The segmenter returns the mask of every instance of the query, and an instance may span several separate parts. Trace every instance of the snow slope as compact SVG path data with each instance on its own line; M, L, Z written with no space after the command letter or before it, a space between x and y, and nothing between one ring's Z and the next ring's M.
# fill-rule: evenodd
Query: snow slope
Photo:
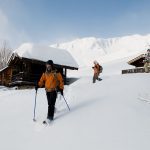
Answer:
M95 59L102 63L111 61L117 59L133 56L139 53L143 53L148 47L149 44L150 46L150 34L142 36L143 35L135 35L120 37L105 39L101 38L89 37L85 38L77 39L73 41L65 43L58 43L50 46L52 46L53 47L65 49L69 51L76 60L79 65L82 66L89 66L89 63L93 62Z
M69 73L72 78L76 78L77 80L68 86L65 87L64 93L71 110L70 112L68 111L64 101L59 95L56 106L55 120L50 126L46 127L42 126L41 123L46 116L47 110L47 103L44 89L38 89L36 116L37 121L36 123L32 121L33 117L33 112L35 93L35 89L21 90L9 90L0 88L0 142L1 140L0 149L3 150L51 150L49 149L56 150L150 150L150 101L144 101L138 98L147 95L146 99L150 99L150 85L149 87L150 79L149 74L144 73L140 74L120 75L121 62L115 62L106 64L104 69L105 71L101 77L103 80L92 85L92 73L91 68L82 68L78 71L83 74L79 74ZM121 66L125 66L123 62Z

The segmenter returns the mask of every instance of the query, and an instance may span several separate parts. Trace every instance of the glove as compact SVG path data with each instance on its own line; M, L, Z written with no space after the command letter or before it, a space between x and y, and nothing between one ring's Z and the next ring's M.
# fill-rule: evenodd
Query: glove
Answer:
M59 90L62 96L63 96L63 89L61 89Z

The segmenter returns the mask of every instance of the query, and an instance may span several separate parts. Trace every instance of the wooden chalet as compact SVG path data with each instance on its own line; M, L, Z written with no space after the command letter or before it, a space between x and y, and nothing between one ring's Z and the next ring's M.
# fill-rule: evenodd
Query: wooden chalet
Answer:
M145 54L142 54L138 56L129 61L128 62L129 65L135 66L135 68L131 69L122 70L122 74L133 73L141 73L145 72L144 67L144 62L143 62L145 58Z
M1 85L10 86L30 85L34 85L36 81L38 81L40 78L43 72L45 72L46 68L45 67L45 63L46 61L50 59L53 60L54 64L54 66L62 75L64 79L65 85L67 82L67 69L76 70L78 70L78 67L76 63L70 54L67 54L67 57L65 55L58 59L70 59L70 57L74 65L67 65L67 63L63 63L63 60L61 65L61 63L54 63L60 61L55 61L55 57L52 56L53 54L50 55L51 52L50 52L51 48L49 48L49 53L47 54L45 54L43 51L43 55L47 55L46 56L45 62L44 60L39 60L38 58L32 57L33 56L28 57L25 55L20 56L19 53L15 52L12 54L8 62L8 67L7 67L0 71L0 83ZM56 53L60 52L61 54L61 50L56 49ZM65 51L65 54L69 52ZM51 49L55 50L54 48ZM69 58L66 58L68 57L69 55ZM58 57L60 57L59 55ZM63 53L62 54L63 56ZM57 59L57 56L56 57Z

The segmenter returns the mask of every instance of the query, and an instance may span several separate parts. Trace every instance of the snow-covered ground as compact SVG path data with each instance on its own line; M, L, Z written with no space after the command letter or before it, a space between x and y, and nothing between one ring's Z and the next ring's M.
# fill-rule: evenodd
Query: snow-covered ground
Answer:
M42 121L45 119L47 111L47 103L44 89L38 89L36 115L37 122L33 122L33 113L35 94L35 89L21 90L17 90L0 88L0 149L3 150L75 150L149 150L150 148L150 92L150 74L142 73L137 74L121 75L121 69L129 68L125 63L120 61L121 62L112 62L103 65L104 71L102 75L101 74L102 81L97 81L94 85L92 82L92 71L91 67L84 68L80 68L79 71L69 72L70 77L77 80L65 88L64 94L71 109L71 111L69 112L63 99L59 94L56 106L55 120L51 125L46 127L42 125ZM148 99L143 101L142 97Z

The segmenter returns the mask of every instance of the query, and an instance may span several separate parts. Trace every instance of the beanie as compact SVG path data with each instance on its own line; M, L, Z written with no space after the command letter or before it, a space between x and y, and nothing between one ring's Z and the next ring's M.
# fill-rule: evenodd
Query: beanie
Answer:
M52 60L49 60L45 63L51 65L53 66L53 61Z

